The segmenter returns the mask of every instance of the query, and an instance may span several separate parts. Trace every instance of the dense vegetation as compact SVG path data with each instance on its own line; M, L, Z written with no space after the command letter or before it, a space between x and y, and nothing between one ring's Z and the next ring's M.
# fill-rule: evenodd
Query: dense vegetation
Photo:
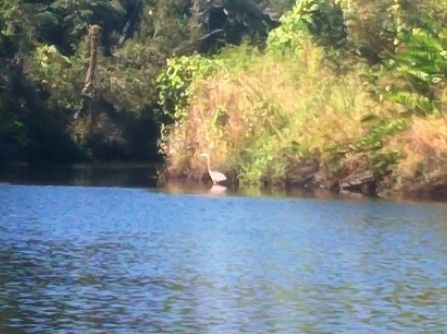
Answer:
M172 96L176 106L165 103L176 122L164 130L163 148L169 159L168 177L201 177L204 162L197 155L203 151L210 151L215 166L228 172L243 185L283 185L311 189L321 188L372 193L387 189L442 194L446 192L447 122L444 115L446 90L447 31L445 23L447 1L440 0L422 1L387 0L377 1L358 1L300 0L281 20L281 25L270 32L263 49L245 45L227 49L212 58L194 56L171 59L165 74L160 76L162 82L176 81L188 84L188 88L175 84L161 93L162 100Z
M281 185L312 189L350 190L372 193L381 188L446 193L447 176L444 170L447 160L447 121L444 115L447 83L447 0L302 0L297 2L286 0L158 1L140 0L42 1L13 1L0 3L0 158L10 160L53 161L154 159L160 149L167 162L165 177L172 179L201 179L205 165L199 154L205 151L211 154L213 164L244 186ZM92 51L88 31L93 27L100 28L99 51L89 91L85 95L86 75Z
M261 1L153 0L38 0L34 1L0 1L0 160L21 160L33 162L72 162L84 159L93 160L140 160L155 159L158 155L159 124L165 119L157 102L155 79L168 57L195 53L210 54L229 44L238 44L244 37L254 44L261 44L265 39L268 29L276 24L274 16ZM98 53L91 87L85 92L85 80L91 54L89 32L90 27L98 27ZM291 5L291 0L276 0L269 9L278 13Z

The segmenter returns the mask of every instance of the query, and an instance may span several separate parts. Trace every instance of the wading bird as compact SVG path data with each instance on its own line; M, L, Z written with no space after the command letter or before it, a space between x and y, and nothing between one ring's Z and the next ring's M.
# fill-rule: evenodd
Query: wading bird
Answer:
M214 185L215 185L220 182L224 181L227 179L225 175L219 171L211 170L210 163L210 157L208 153L204 153L200 154L201 157L205 157L207 158L207 162L208 172L211 179Z

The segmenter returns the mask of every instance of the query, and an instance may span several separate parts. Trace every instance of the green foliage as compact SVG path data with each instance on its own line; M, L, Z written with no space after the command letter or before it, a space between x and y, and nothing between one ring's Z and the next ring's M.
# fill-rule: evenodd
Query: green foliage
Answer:
M281 50L288 49L295 50L301 47L303 39L312 37L317 42L322 45L335 47L344 41L346 37L346 30L343 11L338 2L327 0L303 0L296 3L292 10L282 17L280 26L272 31L269 35L267 43L269 48L273 50Z
M186 116L186 109L189 103L189 98L191 94L190 87L191 82L194 76L210 76L215 70L212 60L196 55L194 56L184 56L177 58L172 58L168 59L166 68L158 74L155 82L158 93L158 102L163 108L164 114L169 116L173 119L179 119Z
M292 10L282 17L280 26L270 32L264 53L252 48L249 53L246 46L228 50L211 59L198 59L199 63L207 64L214 71L200 74L196 67L193 72L184 72L187 63L170 63L180 67L163 74L159 82L164 94L159 102L176 115L174 124L168 127L163 140L164 150L173 169L182 170L182 165L195 166L195 152L211 151L215 164L234 171L242 185L261 185L265 183L278 183L300 174L301 167L316 159L322 164L330 164L335 160L340 168L349 156L367 155L367 168L379 177L390 172L406 156L393 146L396 138L406 137L413 124L413 116L417 114L425 115L442 107L445 88L445 64L443 28L428 21L428 15L417 16L418 10L425 8L421 2L410 5L400 1L388 0L380 3L320 0L304 0L297 3Z
M272 162L275 158L272 154L275 150L277 143L276 137L267 135L260 138L249 147L241 151L238 161L239 167L239 172L238 179L242 185L255 185L253 184L262 185L263 180L267 180L267 174L270 180L275 177L271 170ZM277 176L283 176L282 172L281 174Z
M76 134L80 136L79 149L102 157L99 147L115 142L130 151L144 140L155 142L158 131L154 128L162 123L161 147L173 167L190 171L198 167L194 160L197 151L210 151L215 164L231 170L245 184L276 183L298 173L302 162L318 159L320 163L339 162L351 155L364 154L369 156L369 168L379 175L399 164L403 156L392 144L410 136L416 117L439 117L447 104L447 0L357 0L269 0L224 0L218 3L204 0L185 1L96 0L4 1L0 3L0 144L14 142L29 151L35 148L55 159L62 154L63 146L49 155L53 141L69 146ZM91 97L80 96L90 56L88 29L93 24L101 26L100 46ZM434 141L440 137L427 135L432 140L417 139L424 143ZM430 135L437 126L431 125L425 131ZM275 20L290 7L280 21Z
M383 151L377 152L374 154L372 154L368 163L368 168L377 176L375 177L380 177L385 175L391 171L392 171L396 164L402 157L398 152L394 151L388 151Z
M36 47L32 58L28 60L27 65L29 75L31 79L43 87L43 88L52 92L49 102L56 108L61 108L68 109L74 112L80 109L81 103L78 93L82 88L78 78L83 76L85 70L83 60L75 57L70 58L61 54L54 45L45 45ZM63 100L65 103L61 103Z
M353 147L355 151L375 151L383 148L385 141L390 137L396 134L405 130L408 126L410 122L408 118L398 117L394 117L392 118L385 118L379 119L375 125L369 130L368 134L357 143Z
M195 55L185 59L184 65L173 59L164 71L168 58L218 50L228 43L242 40L247 35L253 43L266 34L267 27L273 24L263 12L266 6L283 11L293 0L257 1L224 1L225 10L231 11L231 17L225 14L223 8L202 0L188 2L176 0L157 1L127 0L63 0L47 1L0 1L0 58L0 77L1 101L0 118L5 126L1 133L16 133L14 129L15 120L20 119L29 134L36 125L54 118L68 138L82 137L80 141L96 146L101 146L104 141L131 142L123 136L130 132L127 127L137 128L134 123L147 124L148 116L155 125L167 116L158 112L160 101L167 115L180 118L180 109L174 111L176 104L184 104L188 94L189 72L197 72L193 67L200 63L201 71L206 71L205 60L194 60ZM100 46L94 78L92 95L89 99L81 96L89 60L88 30L91 25L101 26ZM158 131L152 131L152 126L146 130L156 137ZM32 113L41 119L35 121L30 118ZM140 138L145 138L146 133L140 133ZM52 115L44 119L42 115Z
M447 58L447 40L442 38L438 35L434 35L428 32L415 28L411 32L401 43L403 44L403 50L397 53L393 58L391 65L393 70L404 75L409 77L418 84L422 84L423 88L427 90L429 86L444 83L447 75L447 68L446 64Z
M416 92L409 91L405 91L401 89L394 89L389 91L383 96L389 101L391 101L401 105L407 110L409 114L415 113L416 114L427 114L433 111L433 104L428 97Z
M443 97L443 91L446 87L447 71L446 63L447 59L447 40L441 33L436 33L431 29L425 30L416 27L407 33L400 35L399 48L387 63L387 70L391 75L397 79L395 84L388 85L384 96L389 100L397 103L405 107L410 113L425 114L429 114L436 110Z
M293 9L281 18L281 25L270 33L267 42L268 49L277 50L295 50L301 47L302 38L308 38L309 36L306 23L312 22L309 13L312 9L312 1L300 1Z

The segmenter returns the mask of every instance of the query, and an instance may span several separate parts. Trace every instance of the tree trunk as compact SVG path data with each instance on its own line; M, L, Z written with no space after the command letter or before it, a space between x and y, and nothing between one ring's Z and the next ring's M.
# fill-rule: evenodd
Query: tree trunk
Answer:
M128 19L116 44L113 48L114 49L122 47L122 46L126 40L129 36L129 31L130 33L131 28L135 23L138 17L138 15L142 6L141 0L136 0L133 8L132 9Z
M93 81L96 67L97 59L97 53L98 47L99 35L101 28L97 25L92 25L89 29L90 52L89 65L84 82L84 86L80 95L92 97L93 93Z

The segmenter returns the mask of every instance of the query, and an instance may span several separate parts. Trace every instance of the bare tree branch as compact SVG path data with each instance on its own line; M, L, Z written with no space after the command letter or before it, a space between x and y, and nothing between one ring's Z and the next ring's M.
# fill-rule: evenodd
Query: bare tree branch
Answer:
M98 43L99 39L99 34L101 30L100 26L96 25L92 25L89 29L90 51L89 66L86 75L83 88L80 95L92 97L93 92L93 81L96 67Z

